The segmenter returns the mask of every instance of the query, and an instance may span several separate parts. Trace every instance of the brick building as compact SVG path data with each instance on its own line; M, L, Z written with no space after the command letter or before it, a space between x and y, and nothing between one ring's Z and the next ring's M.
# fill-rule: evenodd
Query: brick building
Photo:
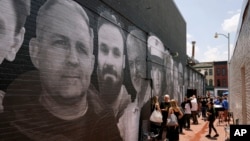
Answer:
M231 59L229 63L229 96L230 112L231 110L234 114L234 119L239 119L239 123L242 124L250 124L250 102L249 104L250 96L250 60L249 58L250 54L250 50L249 46L250 42L249 38L250 28L249 24L250 22L250 9L249 2L248 0L244 0L243 2L240 19L237 34L235 45L235 48L232 55Z

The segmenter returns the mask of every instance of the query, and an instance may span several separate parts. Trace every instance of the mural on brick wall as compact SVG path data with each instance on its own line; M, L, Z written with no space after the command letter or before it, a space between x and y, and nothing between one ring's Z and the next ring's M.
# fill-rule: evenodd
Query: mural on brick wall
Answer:
M85 6L82 1L64 0L0 0L0 7L0 107L0 138L6 140L18 140L51 141L57 140L66 141L70 140L75 141L81 140L92 141L100 140L131 141L144 140L144 132L157 131L150 128L149 118L152 111L151 96L158 96L161 103L165 94L169 94L171 99L175 99L181 102L188 86L187 77L187 71L183 72L183 65L179 62L175 61L170 52L165 46L160 38L154 33L144 31L137 26L133 24L104 4L99 1L94 7Z
M29 1L23 1L25 0L17 1L2 0L1 2L0 0L0 10L1 14L0 21L0 56L1 72L0 91L0 113L3 112L4 108L2 105L2 101L4 97L7 87L10 82L8 78L7 72L9 71L7 67L6 70L4 67L9 65L3 64L3 60L7 60L11 62L15 59L16 55L20 48L24 40L25 30L25 29L24 25L27 17L30 13L30 5Z

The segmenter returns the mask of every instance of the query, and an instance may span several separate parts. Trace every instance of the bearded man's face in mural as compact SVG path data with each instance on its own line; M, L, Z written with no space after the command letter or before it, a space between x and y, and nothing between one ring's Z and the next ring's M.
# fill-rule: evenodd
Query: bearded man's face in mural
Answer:
M146 57L146 53L145 49L146 45L142 40L138 39L139 38L134 36L136 35L133 35L140 31L137 31L135 30L130 33L127 38L127 47L128 57L130 72L132 83L137 92L140 92L142 87L143 79L141 79L145 76L146 72L146 63L145 59Z
M46 93L53 96L54 98L60 102L72 104L73 103L80 100L82 96L86 95L86 91L87 91L90 84L90 80L93 69L94 60L93 49L93 36L92 31L89 27L87 15L85 12L80 13L73 9L74 7L69 7L60 4L56 4L44 13L41 14L38 21L37 38L33 38L30 43L31 50L31 54L35 59L32 60L35 65L38 69L40 73L42 86ZM49 12L49 16L45 16L48 14Z
M123 71L124 65L124 41L121 33L118 27L109 23L103 23L105 24L101 25L98 31L98 71L97 69L98 75L98 79L99 83L100 93L104 94L103 97L105 97L108 101L112 101L117 98L113 95L118 95L119 92L122 84Z
M20 29L17 28L17 20L21 20L17 18L17 16L20 16L20 18L25 18L23 19L25 22L26 16L22 17L24 16L17 15L15 11L18 11L18 9L15 9L14 6L14 0L12 3L12 0L0 0L0 65L4 59L7 59L9 61L13 61L15 58L16 54L20 48L23 42L25 30L22 24ZM25 7L22 7L20 4L19 6L20 8L25 9ZM25 15L25 13L21 13L24 15Z

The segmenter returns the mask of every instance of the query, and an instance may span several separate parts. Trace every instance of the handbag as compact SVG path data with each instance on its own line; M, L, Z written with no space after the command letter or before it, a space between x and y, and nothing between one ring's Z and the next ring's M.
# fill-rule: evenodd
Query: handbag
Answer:
M167 119L167 125L165 126L178 126L178 121L176 115L174 113L170 114L170 115Z
M155 109L152 113L150 117L150 121L158 123L162 123L163 121L162 117L162 113L159 111Z

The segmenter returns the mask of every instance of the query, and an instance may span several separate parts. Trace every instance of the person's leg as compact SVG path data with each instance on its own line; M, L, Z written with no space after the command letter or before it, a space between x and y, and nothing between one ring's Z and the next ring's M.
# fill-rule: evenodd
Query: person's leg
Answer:
M183 118L178 120L179 126L179 133L183 133L183 129L182 131L183 127L183 121L184 119Z
M227 121L228 119L228 110L225 109L224 112L224 121Z
M166 139L169 139L167 140L172 141L170 140L171 138L171 127L167 126L166 129Z
M191 111L192 118L193 122L193 124L197 124L198 123L197 118L197 111Z
M177 126L175 129L175 133L174 131L175 137L175 141L179 141L179 130L180 126Z
M213 121L209 121L209 126L208 124L209 129L209 133L205 136L207 137L211 137L211 132L213 123L211 122Z
M184 114L183 119L183 128L187 128L187 114Z
M162 135L164 127L166 123L164 121L161 125L158 137L156 138L159 140L163 139L162 138Z
M194 117L194 123L197 124L198 124L198 112L200 111L193 111L195 112Z
M190 120L191 114L187 114L187 128L190 129Z
M202 108L202 118L204 119L206 116L206 114L205 109L207 108L203 107Z
M195 121L194 116L194 111L191 111L191 117L194 124L194 119Z
M214 137L218 137L219 135L215 127L214 126L214 121L212 121L211 126L211 127L214 131L216 133ZM211 132L210 131L210 133L211 133Z

